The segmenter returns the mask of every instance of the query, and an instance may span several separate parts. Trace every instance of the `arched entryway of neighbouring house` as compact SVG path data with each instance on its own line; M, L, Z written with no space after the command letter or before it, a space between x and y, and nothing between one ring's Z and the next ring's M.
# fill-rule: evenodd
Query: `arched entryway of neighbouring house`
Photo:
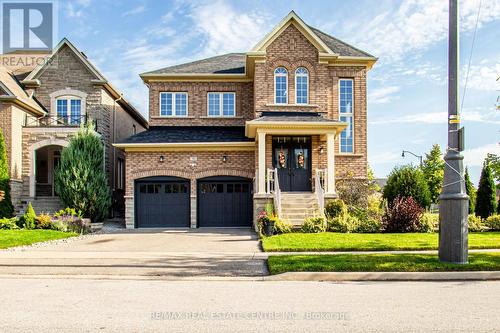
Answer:
M29 178L30 184L30 197L52 197L57 195L55 191L54 181L55 169L59 162L61 154L63 148L68 146L69 142L64 140L56 139L50 139L34 143L30 148L30 174Z

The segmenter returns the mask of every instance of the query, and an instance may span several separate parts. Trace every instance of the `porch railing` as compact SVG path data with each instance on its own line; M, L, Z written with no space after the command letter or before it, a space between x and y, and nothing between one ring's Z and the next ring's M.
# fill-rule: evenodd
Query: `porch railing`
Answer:
M41 118L29 117L26 118L25 126L28 127L78 127L84 123L88 120L86 114L81 116L46 116Z
M318 169L316 170L315 179L315 190L316 196L318 203L319 212L321 216L324 216L324 207L325 197L326 187L325 187L327 175L327 170L323 169Z
M275 167L275 169L269 169L268 168L267 173L266 192L269 194L273 194L274 207L277 214L278 218L282 218L281 197L281 191L279 183L278 175L278 171Z

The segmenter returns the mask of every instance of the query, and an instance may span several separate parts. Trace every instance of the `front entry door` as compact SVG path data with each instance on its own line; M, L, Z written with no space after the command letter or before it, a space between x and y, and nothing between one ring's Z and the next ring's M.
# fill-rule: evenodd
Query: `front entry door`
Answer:
M311 191L311 137L273 137L273 167L277 168L280 187L282 191Z

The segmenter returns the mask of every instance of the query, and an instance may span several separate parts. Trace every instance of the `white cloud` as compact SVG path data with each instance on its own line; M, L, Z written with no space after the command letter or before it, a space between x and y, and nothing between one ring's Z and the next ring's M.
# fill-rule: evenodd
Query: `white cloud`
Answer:
M400 91L400 87L396 86L386 86L388 87L384 87L373 89L371 90L368 96L368 99L369 103L379 104L383 104L388 103L397 98L399 97L394 95Z
M401 160L401 151L397 151L391 150L393 151L386 151L379 153L375 153L374 155L370 154L369 155L369 160L370 164L376 165L379 164L393 164Z
M486 61L482 61L477 65L471 65L468 78L467 89L474 90L491 91L500 90L500 81L496 81L500 76L500 60L496 63L490 63ZM465 65L461 73L462 73L462 81L464 84L467 69ZM496 59L500 59L497 56Z
M481 167L485 158L488 153L499 154L500 152L500 145L497 143L488 144L474 148L470 149L466 149L463 153L464 157L464 165L469 166L476 166Z
M396 9L387 11L377 16L367 24L353 27L351 32L357 44L382 58L382 61L400 60L405 55L410 54L421 53L434 44L447 38L448 28L448 2L432 0L404 0ZM475 25L479 3L480 0L461 0L460 5L460 24L461 32L471 31ZM500 0L483 0L481 12L479 19L479 26L491 21L500 19Z
M144 5L140 5L136 7L122 13L122 17L124 17L128 16L135 15L142 13L146 11L146 7Z
M211 55L230 52L240 52L249 50L255 44L271 29L270 17L260 12L238 13L236 9L228 3L221 1L217 1L193 6L190 16L197 31L202 34L204 40L205 55Z

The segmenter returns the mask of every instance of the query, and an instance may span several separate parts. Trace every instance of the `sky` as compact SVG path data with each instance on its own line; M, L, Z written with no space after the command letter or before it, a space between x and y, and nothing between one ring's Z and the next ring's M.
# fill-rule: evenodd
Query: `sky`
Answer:
M448 0L374 0L242 1L218 0L205 1L105 0L59 0L58 38L67 37L94 63L112 84L147 117L148 90L137 74L144 72L229 52L244 52L250 49L285 16L293 10L307 23L380 58L368 75L368 160L377 177L386 177L394 166L411 163L418 164L418 158L400 156L403 149L422 155L429 151L433 143L438 143L445 151L447 136L447 52ZM473 180L477 185L483 160L487 153L500 153L500 112L495 107L500 91L500 24L500 0L461 0L460 5L460 67L461 73L460 100L462 124L465 128L466 147L464 160ZM476 35L472 54L474 31Z

